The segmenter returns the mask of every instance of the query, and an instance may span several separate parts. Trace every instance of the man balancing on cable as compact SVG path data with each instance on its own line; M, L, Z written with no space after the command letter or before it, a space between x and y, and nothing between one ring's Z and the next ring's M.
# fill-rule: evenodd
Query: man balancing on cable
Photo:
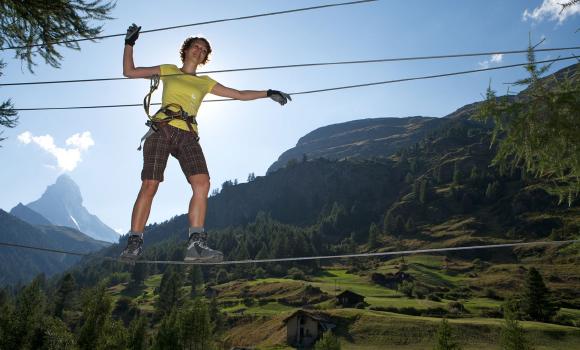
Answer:
M171 64L149 67L135 67L133 57L133 46L138 38L141 27L134 24L127 29L123 59L123 76L131 78L151 78L157 76L163 81L162 108L151 117L150 130L146 136L143 151L144 164L141 174L142 184L132 211L131 226L127 245L120 258L132 260L137 259L142 252L143 234L154 196L163 177L169 154L178 159L183 172L193 191L193 195L189 204L188 217L190 226L185 261L221 262L224 254L207 246L207 234L204 229L208 193L210 188L210 179L204 156L199 141L196 114L204 97L207 93L244 101L268 97L282 105L292 98L287 94L276 90L259 91L245 90L241 91L223 86L208 76L195 74L198 66L205 64L212 51L209 43L204 37L188 37L181 46L180 55L183 64L180 68ZM152 86L150 93L146 99L147 105L151 94L156 86Z

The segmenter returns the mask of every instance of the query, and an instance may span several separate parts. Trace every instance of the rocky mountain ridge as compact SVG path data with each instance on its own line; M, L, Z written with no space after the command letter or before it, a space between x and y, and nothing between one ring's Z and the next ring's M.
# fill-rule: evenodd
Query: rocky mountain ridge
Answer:
M284 152L269 168L267 173L273 172L287 165L291 160L300 161L305 157L308 159L323 158L332 160L357 159L387 158L399 149L412 145L440 126L444 122L439 118L415 116L400 118L379 118L355 120L343 123L326 126L315 130L300 138L295 147Z
M105 224L96 216L90 213L83 205L83 199L78 185L67 175L60 175L54 185L48 186L46 190L39 199L26 205L28 208L41 215L53 224L73 228L78 230L97 240L109 242L117 242L119 237L115 231Z

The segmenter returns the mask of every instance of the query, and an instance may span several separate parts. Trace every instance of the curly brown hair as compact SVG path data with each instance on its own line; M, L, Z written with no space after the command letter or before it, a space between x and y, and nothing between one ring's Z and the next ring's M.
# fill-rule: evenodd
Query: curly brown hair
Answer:
M208 40L202 37L188 37L183 43L180 50L180 56L183 63L185 59L185 51L191 47L196 40L199 40L204 42L207 47L207 54L203 61L199 63L202 65L206 64L209 60L209 57L212 51L211 46Z

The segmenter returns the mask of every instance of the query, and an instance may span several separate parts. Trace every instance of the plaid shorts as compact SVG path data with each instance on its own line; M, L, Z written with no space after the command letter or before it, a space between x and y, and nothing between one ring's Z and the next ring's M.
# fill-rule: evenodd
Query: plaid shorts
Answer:
M169 125L160 127L158 131L149 136L145 141L143 148L143 155L144 161L141 176L141 180L153 180L164 181L163 175L170 154L178 160L182 170L187 179L189 176L199 174L209 174L203 152L195 134L190 131L183 130Z

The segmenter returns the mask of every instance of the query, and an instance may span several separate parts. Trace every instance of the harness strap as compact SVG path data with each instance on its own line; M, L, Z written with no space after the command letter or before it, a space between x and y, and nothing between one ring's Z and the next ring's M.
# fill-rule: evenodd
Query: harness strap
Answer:
M150 103L153 92L158 89L160 79L159 75L153 75L150 79L150 88L149 92L144 98L143 103L146 114L149 119L149 120L153 120L153 118L149 113Z
M183 120L189 124L193 124L197 125L196 116L194 115L190 115L179 105L175 103L172 103L167 105L160 108L155 114L161 113L165 114L168 118L159 119L155 119L155 121L161 121L177 119ZM173 110L169 107L171 107L178 110ZM189 129L192 130L192 128Z
M158 125L151 120L149 120L146 122L146 126L150 127L149 128L145 134L142 137L140 141L139 147L136 149L139 151L141 151L143 142L149 137L156 132L159 131L159 125Z
M197 141L199 141L199 137L193 129L192 124L197 125L196 116L194 115L190 115L179 105L174 103L161 107L153 116L149 113L152 94L158 89L160 79L159 75L153 75L150 79L150 89L148 94L144 97L143 104L146 114L149 120L145 124L150 128L141 139L140 144L137 150L140 151L143 143L148 137L159 130L159 127L168 123L174 119L179 119L185 121L188 128L195 136ZM164 114L168 117L160 119L155 119L155 116L160 113ZM172 107L177 109L177 111L172 110L168 107Z

